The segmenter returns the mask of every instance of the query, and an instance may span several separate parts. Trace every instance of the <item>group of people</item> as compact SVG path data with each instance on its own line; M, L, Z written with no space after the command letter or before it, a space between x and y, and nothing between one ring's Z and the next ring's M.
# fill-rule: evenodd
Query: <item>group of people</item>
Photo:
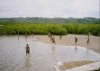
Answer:
M75 37L75 45L77 45L78 39L79 38ZM87 44L88 46L90 39L88 34L88 36L87 40Z
M48 36L52 42L52 43L56 44L55 41L55 40L54 36L50 33L49 32ZM26 49L26 56L30 54L30 49L29 44L26 44L25 51Z
M52 43L56 44L54 36L50 33L49 32L48 36L52 42ZM30 48L28 43L25 48L26 50L26 57L29 53L30 55ZM75 45L77 45L78 39L79 38L75 37ZM88 34L87 43L88 45L90 40L89 36Z

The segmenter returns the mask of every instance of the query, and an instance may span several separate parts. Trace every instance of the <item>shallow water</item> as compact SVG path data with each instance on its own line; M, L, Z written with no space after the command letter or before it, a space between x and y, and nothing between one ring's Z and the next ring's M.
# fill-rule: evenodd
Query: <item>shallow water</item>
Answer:
M46 44L42 42L39 42L37 38L30 36L26 38L25 36L20 36L18 39L18 36L2 36L4 37L0 37L0 71L55 71L54 67L56 63L56 61L62 61L60 62L69 61L78 61L87 60L96 61L100 61L100 54L98 53L96 53L83 47L79 47L78 45L76 49L75 46L68 46L58 45L54 45ZM25 51L25 47L27 43L29 44L31 51L30 56L26 56Z

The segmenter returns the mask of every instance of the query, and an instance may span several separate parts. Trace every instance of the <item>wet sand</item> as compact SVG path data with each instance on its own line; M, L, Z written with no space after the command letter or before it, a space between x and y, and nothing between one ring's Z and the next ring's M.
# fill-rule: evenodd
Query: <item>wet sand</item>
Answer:
M92 36L88 37L90 38L89 44L87 44L88 36L89 35L73 35L69 34L69 35L62 36L61 40L60 41L60 36L54 35L55 41L56 41L56 45L60 45L73 46L78 46L87 47L85 48L90 49L99 53L100 53L100 37L90 35ZM52 42L51 42L49 37L46 35L33 35L33 37L36 37L38 41L44 42L50 44L52 44ZM76 36L78 40L77 45L75 45L75 38Z
M61 70L65 70L69 69L80 66L87 64L93 63L93 61L74 61L70 62L64 62L62 66L60 66L60 68Z

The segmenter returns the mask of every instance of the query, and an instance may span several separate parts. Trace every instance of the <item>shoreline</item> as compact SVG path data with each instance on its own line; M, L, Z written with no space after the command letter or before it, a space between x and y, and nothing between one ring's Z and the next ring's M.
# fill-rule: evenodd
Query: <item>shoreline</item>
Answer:
M86 47L84 48L90 49L100 54L100 43L99 45L100 41L100 37L92 36L92 35L89 37L90 39L88 46L87 43L88 35L81 35L70 34L62 36L61 40L60 37L61 36L55 35L54 36L56 44L56 45L71 46L82 46L79 48ZM7 36L8 39L8 37L10 38L14 37L12 38L16 38L14 39L19 41L20 38L24 38L23 39L22 43L24 41L28 41L26 40L30 41L30 38L33 44L34 42L34 41L39 42L45 43L46 44L50 44L55 46L55 44L54 44L50 41L50 37L47 36L49 35L28 35L30 36L21 35L23 36L19 35L20 36L17 35L13 37L13 36ZM97 62L98 61L85 60L81 61L83 60L79 61L65 61L61 63L63 64L59 67L61 71L62 70L66 70L71 69L85 65L86 65ZM78 40L77 45L75 45L75 38L76 36ZM56 66L59 64L57 64L59 61L56 63L55 67ZM3 36L0 38L5 37L6 37L6 36ZM38 45L35 46L36 48L37 46ZM38 49L40 50L39 47ZM31 45L33 46L35 45ZM69 46L68 48L70 48Z
M56 45L60 45L69 46L79 46L84 47L91 50L96 51L94 52L100 53L100 37L99 36L95 36L91 35L89 37L90 40L88 46L87 43L88 35L81 35L73 34L69 34L67 35L63 35L60 41L60 36L58 35L53 35L55 39ZM34 39L34 37L36 41L39 41L45 43L54 45L51 41L49 37L47 36L49 35L28 35L27 34L27 38L30 37ZM75 45L75 37L77 37L78 41L77 40L77 45ZM17 34L18 38L20 38L20 36L25 36L26 37L25 35L18 35ZM10 35L11 36L17 36L15 35ZM5 35L5 36L9 36L9 35Z
M90 49L96 52L100 53L100 37L90 35L89 39L90 37L90 40L88 44L87 45L87 41L88 35L79 35L70 34L62 36L61 40L60 41L60 36L56 35L54 35L55 40L56 44L56 45L60 45L71 46L78 46L87 47L85 48ZM48 35L33 35L33 37L37 38L37 40L45 43L52 44L54 44L50 41L50 37L49 39ZM75 45L75 37L77 37L78 41L77 40L77 45Z

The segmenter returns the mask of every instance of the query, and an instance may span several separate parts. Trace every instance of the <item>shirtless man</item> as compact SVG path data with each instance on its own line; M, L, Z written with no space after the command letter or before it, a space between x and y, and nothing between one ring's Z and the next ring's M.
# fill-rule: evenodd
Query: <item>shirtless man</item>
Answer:
M77 46L77 41L78 41L77 37L75 37L75 43Z
M88 34L87 45L89 44L89 39L90 41L89 36Z
M30 53L30 48L28 44L27 44L25 48L26 50L26 57L28 53L29 55Z
M51 39L52 43L56 44L54 36L53 35Z

